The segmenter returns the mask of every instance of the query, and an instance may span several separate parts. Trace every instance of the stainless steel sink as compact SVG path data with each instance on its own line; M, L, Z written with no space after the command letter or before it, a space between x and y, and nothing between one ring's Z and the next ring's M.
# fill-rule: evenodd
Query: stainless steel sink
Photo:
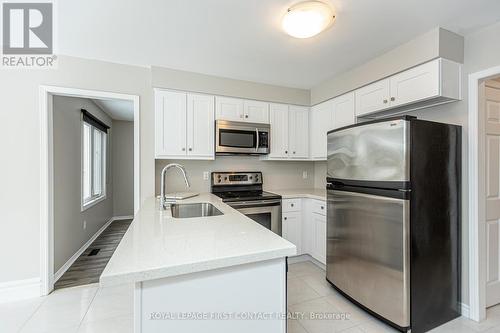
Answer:
M171 204L171 209L172 217L177 218L184 218L205 217L222 215L224 214L213 205L209 203L193 203L191 204Z

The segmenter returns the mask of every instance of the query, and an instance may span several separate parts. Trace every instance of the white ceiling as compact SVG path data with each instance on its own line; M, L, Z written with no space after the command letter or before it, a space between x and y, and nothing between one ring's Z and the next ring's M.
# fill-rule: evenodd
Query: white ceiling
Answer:
M130 121L134 121L134 115L133 104L131 101L123 100L113 100L93 99L93 102L97 104L106 114L114 120Z
M308 88L323 81L333 75L345 71L370 59L437 26L464 34L500 20L500 0L330 0L337 10L337 20L329 30L313 38L304 40L295 39L284 34L280 28L281 17L290 5L300 1L279 0L65 0L58 2L58 22L59 52L63 54L122 63L148 66L153 65L240 79L295 87Z

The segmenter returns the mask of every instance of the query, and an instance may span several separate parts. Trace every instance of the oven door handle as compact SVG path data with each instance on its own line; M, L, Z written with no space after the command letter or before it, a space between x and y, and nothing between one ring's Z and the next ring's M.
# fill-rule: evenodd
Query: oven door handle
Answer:
M248 208L253 207L266 206L270 206L281 205L281 200L260 200L258 201L250 201L234 202L226 203L230 206L235 208L248 207Z

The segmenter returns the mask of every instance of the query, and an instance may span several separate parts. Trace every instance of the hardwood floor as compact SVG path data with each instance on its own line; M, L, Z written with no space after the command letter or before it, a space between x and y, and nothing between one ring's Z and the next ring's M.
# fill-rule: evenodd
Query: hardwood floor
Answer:
M111 223L71 266L55 284L55 289L71 287L99 282L99 277L107 264L122 238L133 220L119 220ZM93 250L100 250L94 255L90 255Z

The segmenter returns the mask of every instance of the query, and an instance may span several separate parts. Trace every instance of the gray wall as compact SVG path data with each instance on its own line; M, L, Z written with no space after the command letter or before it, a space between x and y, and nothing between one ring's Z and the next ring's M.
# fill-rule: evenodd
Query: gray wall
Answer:
M91 100L71 97L54 96L53 103L53 119L54 129L53 133L54 151L54 273L63 266L113 215L112 167L110 161L113 138L113 134L108 132L107 157L106 199L81 212L81 131L81 108L85 109L109 126L113 125L111 118L99 108ZM82 227L86 220L86 230Z
M134 173L134 131L133 129L134 123L130 121L123 121L113 120L112 130L113 136L113 148L112 152L113 174L113 216L125 216L134 215L134 197L133 193Z
M368 62L346 72L336 75L325 82L311 88L311 104L314 105L383 78L417 65L439 57L446 58L463 64L463 37L440 28L436 28L373 59Z
M190 91L211 94L244 98L274 102L303 105L310 106L310 91L305 89L301 89L285 87L239 80L177 70L153 66L151 69L153 87Z
M246 156L221 156L212 161L166 160L156 160L156 171L155 175L156 191L158 195L160 191L160 174L163 167L169 163L173 162L182 164L186 169L191 186L190 190L185 188L185 184L179 170L174 169L170 169L167 174L167 192L180 191L210 192L210 180L203 180L203 171L263 171L264 189L268 190L277 189L306 188L312 188L314 185L314 166L313 162L269 161L261 161L258 157ZM307 171L308 179L302 179L303 171Z

